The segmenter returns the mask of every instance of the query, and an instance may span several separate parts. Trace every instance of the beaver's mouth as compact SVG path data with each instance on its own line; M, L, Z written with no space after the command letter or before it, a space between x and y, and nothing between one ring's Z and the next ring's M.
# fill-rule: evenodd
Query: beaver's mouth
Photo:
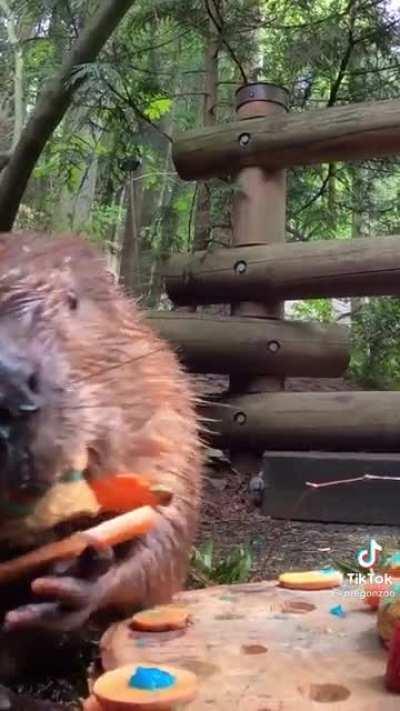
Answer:
M0 427L0 510L3 515L26 515L48 488L50 483L42 480L38 472L32 455L23 432L8 427L2 423Z

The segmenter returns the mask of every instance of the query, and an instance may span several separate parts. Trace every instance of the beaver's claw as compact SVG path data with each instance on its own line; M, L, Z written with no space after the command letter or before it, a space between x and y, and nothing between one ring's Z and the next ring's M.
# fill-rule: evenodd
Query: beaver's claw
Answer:
M101 592L101 579L113 565L114 559L112 549L107 549L100 552L88 548L80 557L71 561L56 564L45 577L35 579L31 585L32 592L43 599L43 603L31 603L8 612L5 617L4 624L5 631L11 631L31 628L43 628L63 632L71 631L78 628L86 622L99 606L99 599Z

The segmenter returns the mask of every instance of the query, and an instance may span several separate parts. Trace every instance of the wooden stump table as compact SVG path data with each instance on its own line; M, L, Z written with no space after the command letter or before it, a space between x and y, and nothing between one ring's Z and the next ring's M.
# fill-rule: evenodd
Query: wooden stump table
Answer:
M127 621L115 624L104 635L101 644L102 663L106 670L130 663L170 664L196 672L201 682L198 698L187 707L192 711L215 709L222 711L304 711L329 709L340 711L399 711L400 697L385 690L384 681L387 653L379 641L376 626L376 613L367 608L360 597L344 595L345 588L327 591L299 592L282 589L273 581L243 585L223 586L184 592L175 598L190 611L191 623L187 630L159 633L144 633L131 630ZM345 612L345 617L336 616L330 611L340 604Z

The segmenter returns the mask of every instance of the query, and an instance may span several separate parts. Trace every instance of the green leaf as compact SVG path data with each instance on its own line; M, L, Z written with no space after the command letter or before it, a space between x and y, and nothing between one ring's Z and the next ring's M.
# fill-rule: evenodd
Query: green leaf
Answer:
M152 100L143 113L152 121L160 119L162 116L170 111L172 106L172 100L168 98L164 97L160 97Z

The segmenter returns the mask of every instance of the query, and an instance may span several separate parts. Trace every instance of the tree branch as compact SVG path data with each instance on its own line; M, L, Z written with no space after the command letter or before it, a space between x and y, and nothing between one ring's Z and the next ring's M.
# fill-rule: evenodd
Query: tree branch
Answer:
M333 164L329 164L328 170L327 174L322 183L319 189L312 195L310 199L297 210L294 216L295 217L308 208L321 197L323 196L327 187L332 176Z
M70 79L75 67L94 62L103 47L115 29L136 0L104 0L99 9L89 21L56 75L47 82L25 127L10 159L1 176L0 183L0 230L7 231L11 229L17 213L20 202L35 165L47 142L67 111L73 96L84 80L83 78L71 83Z
M10 159L10 153L0 153L0 172L3 170L8 163Z
M223 29L223 23L222 18L216 6L214 4L215 16L211 7L210 0L204 0L207 13L210 19L213 23L220 36L221 40L225 46L229 53L233 61L238 68L242 79L246 84L248 80L245 72L240 62L230 44L224 36Z
M173 141L172 137L165 132L147 116L143 112L138 106L134 100L131 96L122 94L114 87L110 83L104 76L103 81L108 90L112 93L123 103L133 110L137 117L149 125L169 142L172 143Z
M337 99L338 93L345 75L355 45L355 41L353 36L354 20L353 12L351 12L350 25L348 35L348 43L344 54L340 63L338 72L335 80L331 86L330 94L327 105L329 107L333 106Z

